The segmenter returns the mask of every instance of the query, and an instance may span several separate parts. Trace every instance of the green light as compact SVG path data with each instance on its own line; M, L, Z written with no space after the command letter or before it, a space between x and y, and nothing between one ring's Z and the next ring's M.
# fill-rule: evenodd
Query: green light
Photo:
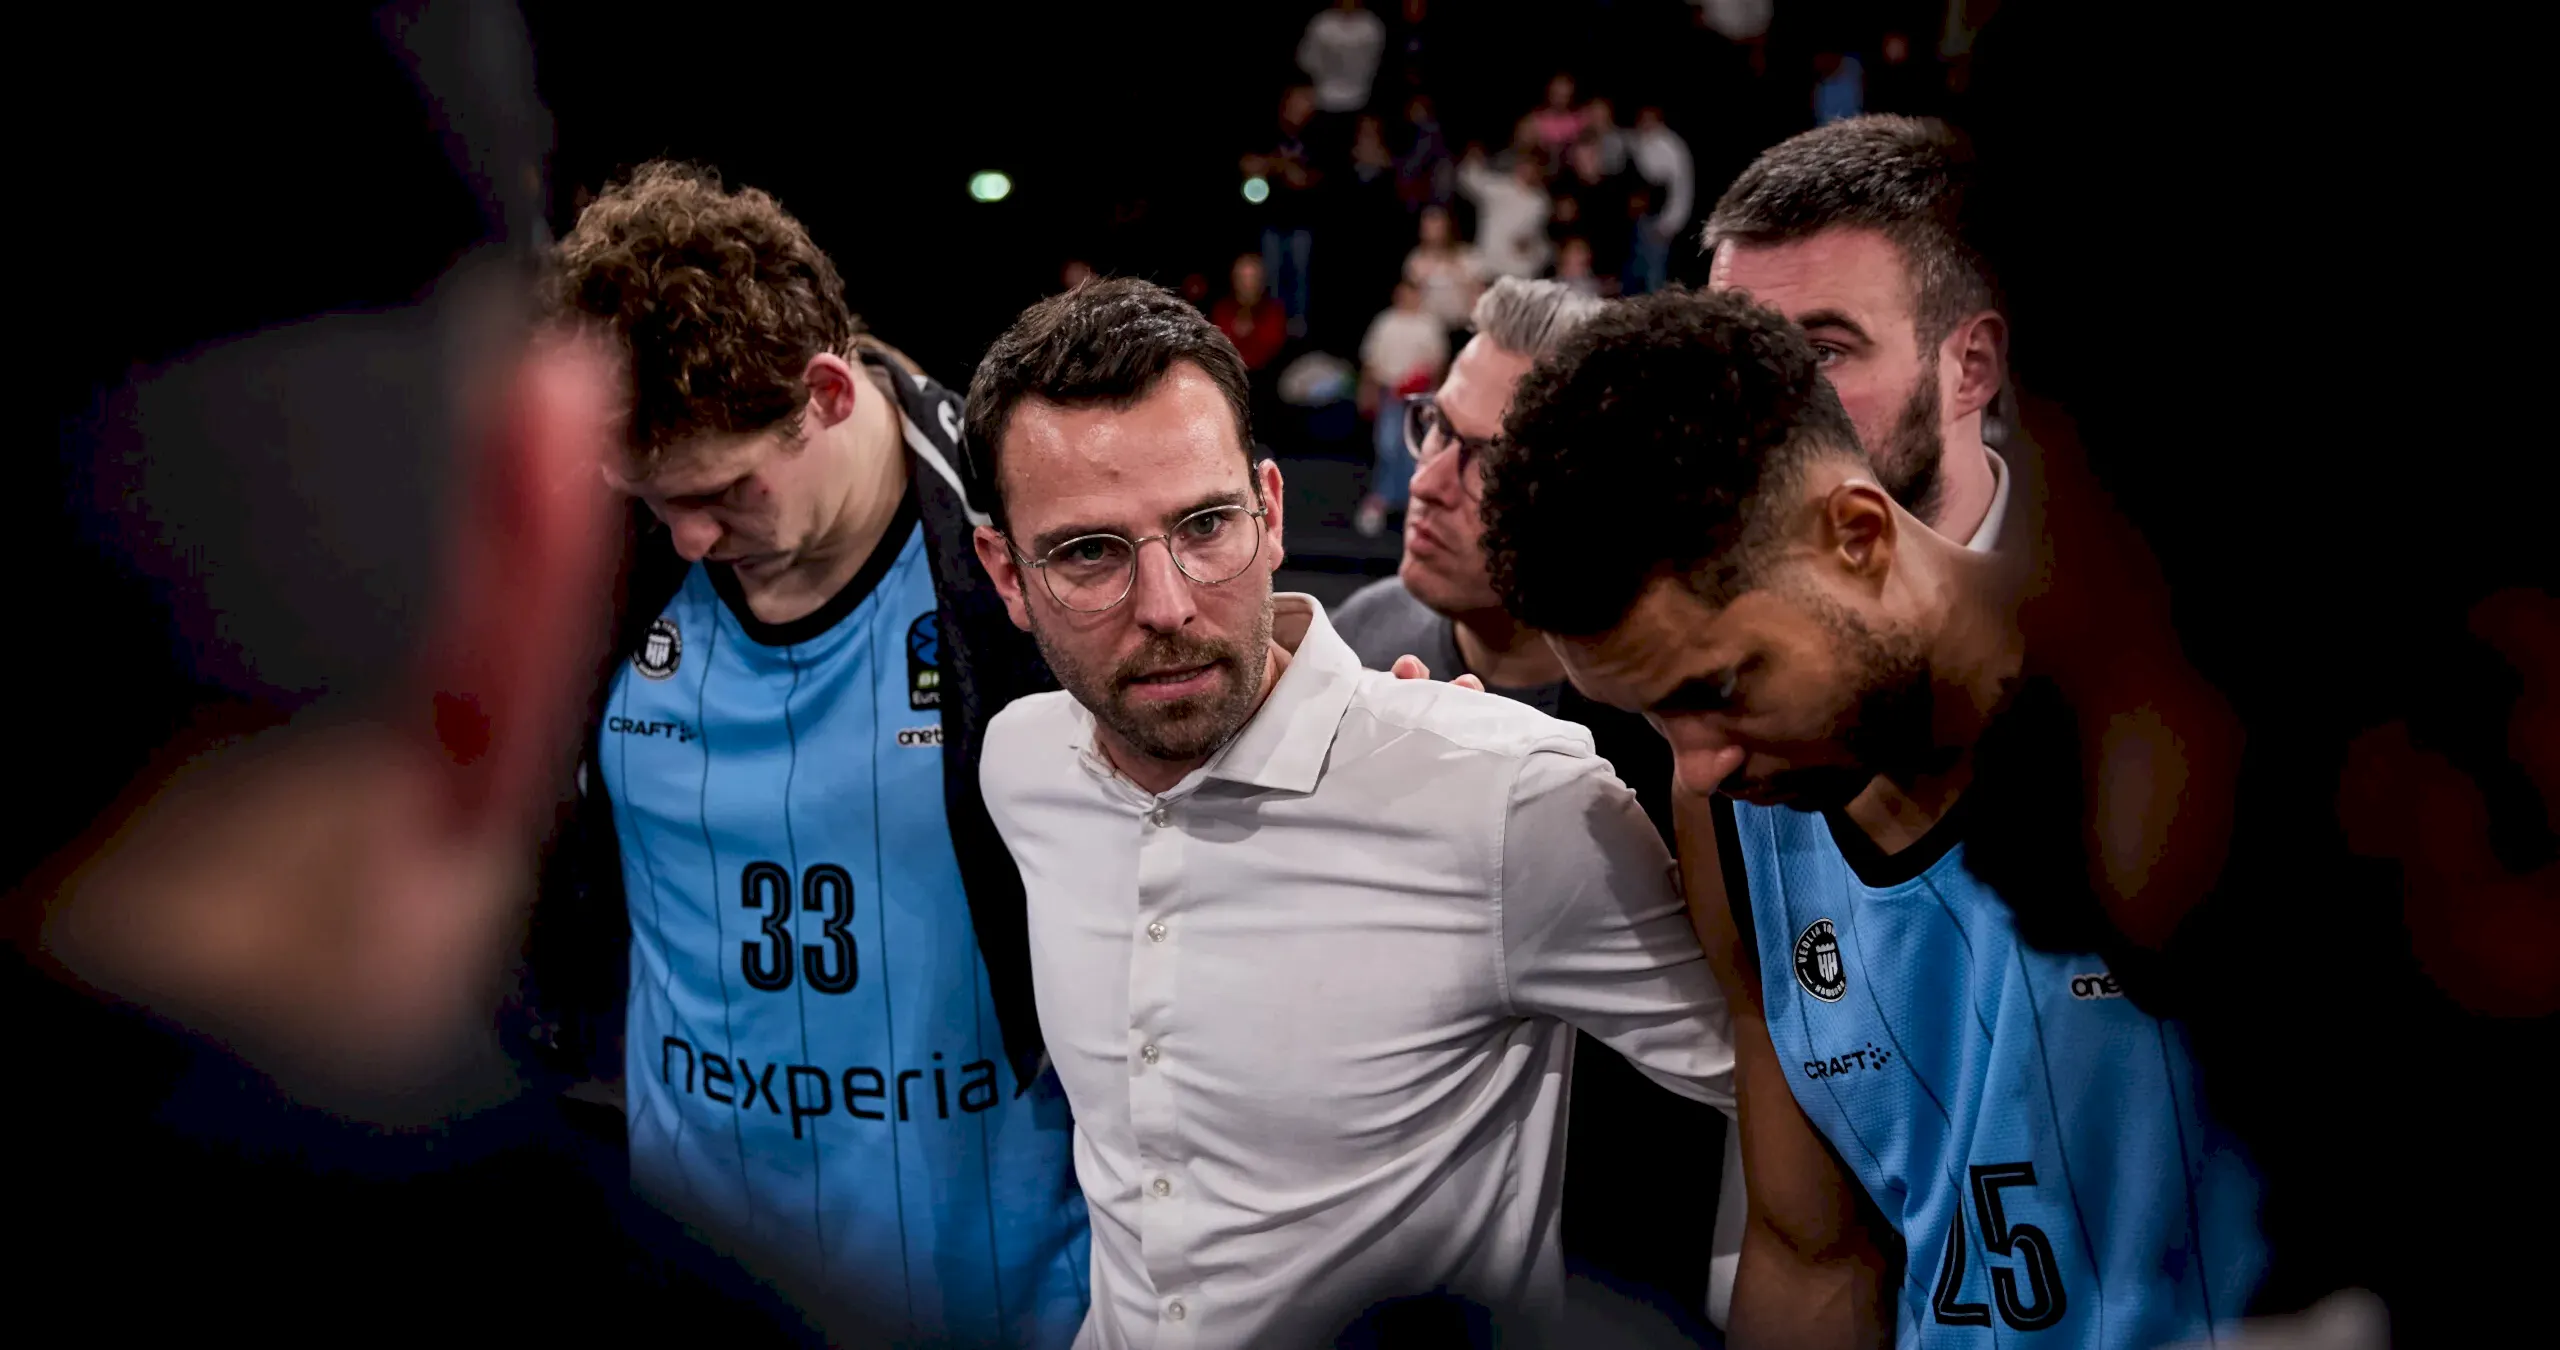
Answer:
M1267 200L1270 194L1269 184L1264 177L1257 175L1245 179L1242 186L1242 194L1249 203L1259 204Z
M969 193L973 199L982 203L1001 201L1008 196L1012 188L1011 180L1003 172L985 171L973 175L969 182Z

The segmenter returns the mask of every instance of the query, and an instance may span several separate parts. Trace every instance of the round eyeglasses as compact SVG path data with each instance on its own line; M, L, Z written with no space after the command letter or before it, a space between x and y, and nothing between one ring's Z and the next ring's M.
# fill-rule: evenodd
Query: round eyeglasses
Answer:
M1111 608L1126 598L1133 586L1137 551L1147 543L1162 541L1177 569L1195 585L1218 585L1240 576L1258 556L1266 508L1221 504L1181 516L1164 534L1131 539L1108 533L1081 535L1051 547L1035 562L1014 551L1017 564L1040 572L1052 597L1066 609L1092 614Z
M1463 436L1452 427L1433 396L1425 395L1407 399L1404 411L1405 444L1411 456L1416 473L1454 447L1458 457L1454 466L1462 489L1470 498L1480 497L1481 485L1477 471L1490 447L1490 441Z

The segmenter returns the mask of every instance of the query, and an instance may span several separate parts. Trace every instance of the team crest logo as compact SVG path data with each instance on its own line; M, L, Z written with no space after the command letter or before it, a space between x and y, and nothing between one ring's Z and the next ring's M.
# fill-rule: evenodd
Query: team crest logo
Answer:
M913 621L907 636L907 660L911 709L937 708L940 702L938 655L938 618L936 612L927 612Z
M1825 1002L1836 1002L1842 998L1846 989L1845 972L1833 922L1827 918L1816 920L1804 930L1794 945L1794 965L1797 978L1806 992Z
M639 649L632 658L634 667L645 677L655 680L668 679L678 668L682 651L682 641L678 627L671 619L661 616L652 622Z

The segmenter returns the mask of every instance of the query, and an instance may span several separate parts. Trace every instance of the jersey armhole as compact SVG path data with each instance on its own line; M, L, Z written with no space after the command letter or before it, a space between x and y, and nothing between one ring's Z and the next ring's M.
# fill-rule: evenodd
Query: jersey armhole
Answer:
M1711 814L1727 902L1739 938L1742 956L1753 973L1759 969L1756 934L1746 868L1743 862L1734 805L1730 798L1719 794L1711 797Z

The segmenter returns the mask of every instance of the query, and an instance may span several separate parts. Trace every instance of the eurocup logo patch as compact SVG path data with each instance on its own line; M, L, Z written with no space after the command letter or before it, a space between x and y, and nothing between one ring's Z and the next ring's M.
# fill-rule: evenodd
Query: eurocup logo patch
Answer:
M939 650L937 613L929 611L913 621L907 634L907 664L909 679L911 709L937 708L940 703L938 658Z
M1816 920L1805 929L1794 944L1794 969L1800 984L1807 993L1825 1002L1838 1002L1846 991L1845 971L1833 921L1825 918Z
M678 627L670 618L662 616L652 622L640 647L633 657L633 665L644 677L654 680L668 679L677 669L681 659L682 641Z

